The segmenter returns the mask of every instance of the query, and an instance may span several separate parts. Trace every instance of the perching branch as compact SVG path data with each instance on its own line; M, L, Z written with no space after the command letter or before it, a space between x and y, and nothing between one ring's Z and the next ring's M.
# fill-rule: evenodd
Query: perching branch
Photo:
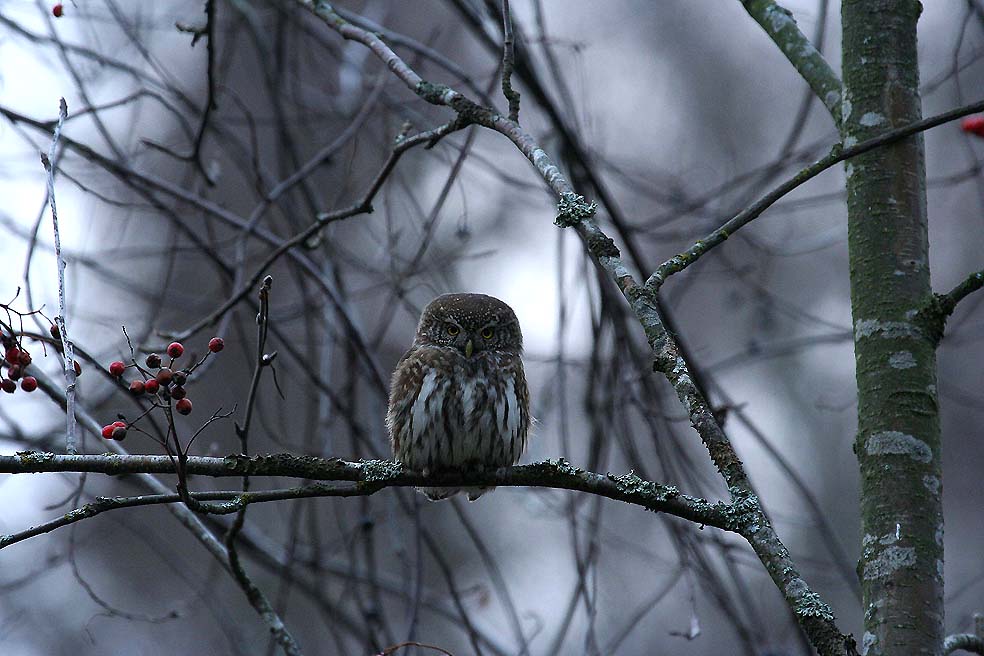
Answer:
M728 504L715 503L680 493L676 487L643 480L631 473L622 475L593 473L576 468L563 460L549 461L482 472L433 474L429 476L403 469L399 464L391 461L373 460L356 462L286 454L250 456L232 455L223 458L189 456L185 465L187 474L216 477L245 476L280 476L321 481L346 481L358 483L359 494L372 494L387 487L531 486L582 491L686 519L700 524L735 531L737 524ZM87 472L114 475L139 473L158 474L173 474L177 472L176 463L169 456L148 455L61 455L39 452L23 452L12 456L0 456L0 473Z

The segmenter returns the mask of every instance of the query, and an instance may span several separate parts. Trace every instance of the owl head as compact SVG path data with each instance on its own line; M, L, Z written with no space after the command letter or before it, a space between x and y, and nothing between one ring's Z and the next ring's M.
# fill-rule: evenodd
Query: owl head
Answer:
M522 352L522 335L518 320L511 307L497 298L481 294L458 293L441 295L430 302L423 310L415 338L415 344L423 345L452 347L468 358L483 352L504 352L518 354Z

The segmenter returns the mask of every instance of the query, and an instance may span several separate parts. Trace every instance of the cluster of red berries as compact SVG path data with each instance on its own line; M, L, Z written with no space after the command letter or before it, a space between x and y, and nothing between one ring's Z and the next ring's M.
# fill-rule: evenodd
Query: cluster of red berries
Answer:
M161 355L154 352L145 357L146 368L134 362L129 366L122 361L113 361L108 368L109 373L116 378L121 378L127 369L131 367L138 371L141 377L131 381L128 386L130 393L137 397L147 395L155 399L155 404L160 403L169 405L174 400L174 410L180 414L187 415L191 413L193 408L192 402L187 396L186 383L196 368L204 362L204 358L192 367L179 370L174 370L174 362L184 354L186 348L179 342L173 342L167 346L166 355L170 360L166 365ZM128 425L124 422L118 421L102 427L102 436L107 439L124 439ZM208 353L217 353L224 349L224 341L218 337L213 337L208 344Z
M7 366L6 377L0 378L0 389L9 394L13 394L17 388L19 379L21 389L26 392L34 392L38 386L38 380L33 376L25 374L25 370L32 362L32 358L29 352L20 345L14 336L5 334L0 338L4 351L3 364Z
M102 427L101 432L102 437L106 439L114 439L120 441L125 439L127 432L127 426L125 422L121 421L117 421Z
M961 129L965 132L973 134L979 137L984 137L984 116L978 115L964 118L961 124Z
M26 375L26 369L32 362L32 356L15 334L3 334L0 338L4 354L1 364L7 367L6 377L0 378L0 389L12 395L16 390L20 380L20 388L26 392L34 392L38 387L38 381L34 376ZM60 353L62 349L60 332L56 324L51 324L49 329L53 340L44 340ZM81 376L82 368L78 360L73 361L76 376Z

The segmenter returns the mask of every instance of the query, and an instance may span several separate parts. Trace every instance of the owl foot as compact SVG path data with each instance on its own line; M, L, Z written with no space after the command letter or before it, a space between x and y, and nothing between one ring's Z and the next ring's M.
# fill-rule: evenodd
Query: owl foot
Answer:
M467 488L467 495L469 502L473 502L479 499L483 494L487 492L496 489L493 487L486 487L482 488Z
M466 493L469 501L475 501L485 493L494 489L493 487L447 488L427 487L419 487L415 489L424 495L431 501L441 501L456 495L462 492Z
M426 496L431 501L439 501L444 500L459 493L462 489L458 488L421 487L417 487L416 490Z

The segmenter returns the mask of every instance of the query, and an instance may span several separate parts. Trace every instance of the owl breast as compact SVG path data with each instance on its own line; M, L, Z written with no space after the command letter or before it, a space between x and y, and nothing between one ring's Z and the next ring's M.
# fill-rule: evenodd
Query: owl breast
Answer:
M484 353L466 359L455 351L432 347L420 347L408 355L395 374L387 419L394 453L398 460L413 469L427 471L495 468L515 464L524 451L529 427L528 394L521 358L508 354Z

